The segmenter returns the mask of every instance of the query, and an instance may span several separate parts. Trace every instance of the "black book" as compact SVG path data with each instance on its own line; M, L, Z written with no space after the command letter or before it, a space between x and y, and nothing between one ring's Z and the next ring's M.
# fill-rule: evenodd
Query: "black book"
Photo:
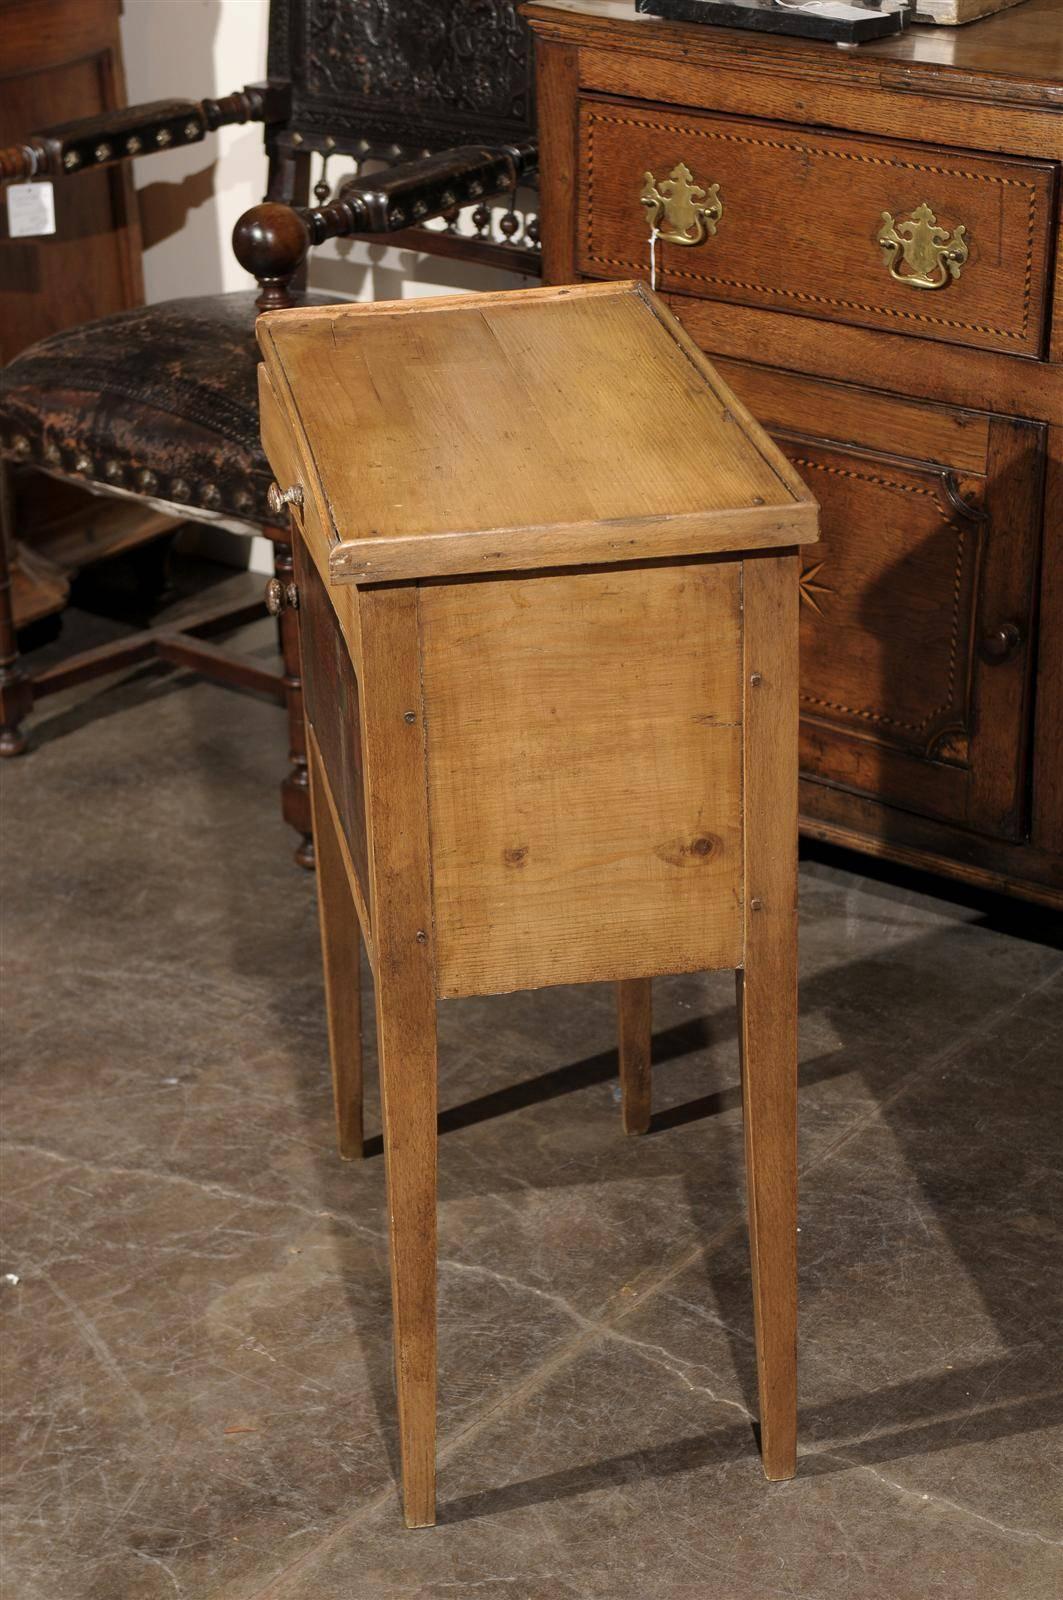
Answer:
M843 44L857 44L897 33L905 27L909 14L907 8L881 10L875 0L839 0L832 6L822 1L813 9L804 8L795 0L782 3L778 0L635 0L636 11L672 20L685 21L725 27L802 36Z

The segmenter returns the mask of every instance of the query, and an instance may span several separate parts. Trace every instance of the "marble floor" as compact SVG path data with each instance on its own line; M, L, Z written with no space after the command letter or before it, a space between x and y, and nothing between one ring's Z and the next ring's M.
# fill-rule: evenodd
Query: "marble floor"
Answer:
M823 853L806 855L801 878L801 1462L793 1482L765 1484L751 1426L755 1398L732 983L728 975L667 979L656 984L654 1126L645 1139L624 1139L617 1104L612 998L608 989L557 990L440 1006L440 1525L407 1534L397 1506L383 1167L377 1136L364 1163L341 1165L333 1149L313 879L295 868L275 797L286 742L275 706L150 667L43 705L31 755L3 767L3 1360L6 1595L25 1600L775 1600L1057 1600L1063 1589L1063 1368L1060 1359L1063 948L1049 915ZM242 647L268 655L271 636L256 627Z

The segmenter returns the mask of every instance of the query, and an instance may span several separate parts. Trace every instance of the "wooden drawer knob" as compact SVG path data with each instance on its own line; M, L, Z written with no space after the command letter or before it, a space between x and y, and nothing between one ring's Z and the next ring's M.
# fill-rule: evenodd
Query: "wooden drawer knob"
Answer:
M1022 643L1022 634L1019 628L1012 623L1008 622L989 630L981 639L981 651L983 658L990 664L1000 664L1013 656Z
M267 504L270 511L275 515L280 514L286 506L301 506L303 502L303 489L298 485L294 485L282 491L276 482L270 485L267 495Z

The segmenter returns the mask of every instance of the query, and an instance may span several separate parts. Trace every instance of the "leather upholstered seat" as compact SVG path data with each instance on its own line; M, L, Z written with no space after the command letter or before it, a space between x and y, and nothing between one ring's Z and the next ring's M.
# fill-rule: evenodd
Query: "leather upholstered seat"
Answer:
M60 332L21 352L0 374L0 759L26 751L25 721L39 699L142 660L158 659L227 686L267 694L287 705L290 770L282 785L283 815L301 837L296 859L310 865L311 814L306 762L297 607L288 514L268 509L271 475L259 441L255 306L285 307L311 249L333 238L382 237L418 250L526 273L536 268L534 219L516 216L518 185L535 167L531 36L514 0L403 0L367 9L363 0L271 0L266 78L223 96L121 107L25 135L0 150L0 181L47 178L66 186L174 148L196 145L221 128L257 124L264 131L266 200L243 213L233 230L233 253L260 290L153 304ZM225 599L53 663L26 663L19 650L16 590L51 577L48 604L58 610L80 565L164 534L185 519L213 523L272 542L273 574L260 601ZM39 471L153 507L161 518L98 506L81 523L74 496L40 496L31 479ZM276 616L283 671L270 670L226 644L224 636L267 610ZM58 506L52 548L63 551L46 571L32 510L41 499ZM72 207L58 227L69 244L79 211ZM432 13L430 63L425 55L424 20ZM491 199L509 205L495 226ZM304 302L327 306L337 296L317 294ZM326 175L330 163L343 163L337 183ZM463 212L475 234L457 226Z
M287 528L286 513L271 514L265 500L272 477L259 439L255 291L174 300L130 310L60 332L25 350L0 373L0 435L15 459L102 491L131 493L173 507L176 515L239 524L252 531L265 525ZM332 296L310 293L306 304L327 304Z

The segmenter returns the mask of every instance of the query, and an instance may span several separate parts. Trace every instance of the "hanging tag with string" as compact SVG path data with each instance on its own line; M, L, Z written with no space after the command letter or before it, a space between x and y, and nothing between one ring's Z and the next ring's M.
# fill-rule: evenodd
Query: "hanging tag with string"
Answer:
M656 252L656 242L660 236L659 231L655 223L651 223L648 243L649 247L650 291L656 291L657 283Z
M9 238L14 239L56 234L56 228L53 184L47 179L38 179L39 155L32 147L23 146L18 148L28 167L29 182L7 185L3 190L6 202Z

